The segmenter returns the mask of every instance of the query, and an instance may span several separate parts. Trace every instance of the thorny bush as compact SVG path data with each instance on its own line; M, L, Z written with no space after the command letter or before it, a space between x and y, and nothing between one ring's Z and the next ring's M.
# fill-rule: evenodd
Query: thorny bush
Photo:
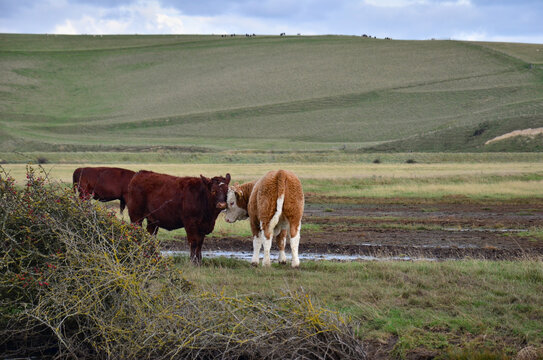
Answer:
M170 260L160 256L158 240L139 228L121 221L112 213L91 201L81 201L70 189L48 181L45 172L28 167L26 183L21 190L4 170L0 168L0 351L7 356L38 356L59 359L253 359L270 358L334 359L363 358L364 352L350 325L339 315L313 305L306 294L291 293L268 303L254 302L247 298L235 298L211 292L195 290L172 265Z

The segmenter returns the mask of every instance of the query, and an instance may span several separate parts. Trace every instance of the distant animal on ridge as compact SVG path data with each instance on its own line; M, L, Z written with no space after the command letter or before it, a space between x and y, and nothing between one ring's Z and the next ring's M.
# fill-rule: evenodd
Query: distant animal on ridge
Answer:
M128 187L128 199L127 204L131 222L141 225L144 219L147 219L147 231L152 234L156 234L159 227L168 230L178 229L184 227L187 234L187 240L190 246L190 257L192 262L199 265L202 259L201 250L205 235L213 231L216 219L220 212L226 208L226 197L230 180L230 175L208 178L204 176L196 177L179 177L142 170L135 174Z
M300 181L294 173L284 170L269 172L258 180L240 185L231 186L228 191L225 220L229 223L249 218L253 237L253 251L252 264L257 266L259 262L260 248L264 246L263 266L271 266L270 253L273 238L276 238L279 249L279 263L286 263L285 246L287 236L289 238L292 255L292 267L297 268L299 264L298 252L302 217L304 206L304 195Z
M134 171L122 168L106 167L82 167L75 170L73 174L73 189L79 191L79 198L91 198L104 202L115 200L120 200L120 211L123 212L126 204L126 198L128 189L128 185L135 173Z

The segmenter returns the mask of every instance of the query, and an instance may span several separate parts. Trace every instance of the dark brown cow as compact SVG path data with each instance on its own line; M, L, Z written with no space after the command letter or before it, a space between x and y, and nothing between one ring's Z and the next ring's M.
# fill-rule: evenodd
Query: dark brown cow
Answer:
M128 190L128 185L135 173L134 171L122 168L102 167L85 167L76 169L73 174L73 189L79 191L79 198L87 198L91 197L97 200L105 202L120 199L120 211L123 212L126 202L126 198Z
M218 215L226 206L226 196L231 175L226 173L226 177L214 177L210 179L201 175L197 177L178 177L146 171L139 171L132 179L128 188L128 209L131 221L140 225L144 219L147 219L147 231L155 235L159 227L169 230L185 227L190 248L190 257L192 262L199 265L201 261L201 249L205 235L212 232Z

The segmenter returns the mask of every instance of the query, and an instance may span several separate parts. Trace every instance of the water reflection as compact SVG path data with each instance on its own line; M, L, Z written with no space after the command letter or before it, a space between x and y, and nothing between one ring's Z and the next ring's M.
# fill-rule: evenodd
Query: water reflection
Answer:
M300 260L317 260L340 261L386 261L391 260L414 261L437 261L436 258L401 256L378 257L376 256L360 255L354 254L354 255L319 253L304 253L299 255ZM238 259L247 261L251 261L252 257L252 252L246 251L202 251L202 256L207 258L224 257ZM162 256L189 256L189 251L162 251ZM278 253L271 253L270 257L272 261L278 261ZM290 259L289 254L287 254L287 259Z

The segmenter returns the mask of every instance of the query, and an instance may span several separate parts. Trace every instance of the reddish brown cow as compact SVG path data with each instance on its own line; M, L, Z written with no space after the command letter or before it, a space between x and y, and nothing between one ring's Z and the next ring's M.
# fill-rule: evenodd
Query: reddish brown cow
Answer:
M133 178L128 187L128 209L131 221L140 225L144 219L147 219L147 231L155 235L159 227L169 230L185 227L190 248L190 257L192 262L199 265L201 261L201 249L205 235L212 232L218 215L226 206L226 196L231 175L226 173L226 177L214 177L210 179L201 175L197 177L178 177L146 171L139 171Z
M122 168L102 167L85 167L76 169L73 174L73 189L79 191L79 198L86 198L91 197L97 200L105 202L120 199L120 211L123 212L126 202L126 198L128 190L128 185L135 173L134 171Z

